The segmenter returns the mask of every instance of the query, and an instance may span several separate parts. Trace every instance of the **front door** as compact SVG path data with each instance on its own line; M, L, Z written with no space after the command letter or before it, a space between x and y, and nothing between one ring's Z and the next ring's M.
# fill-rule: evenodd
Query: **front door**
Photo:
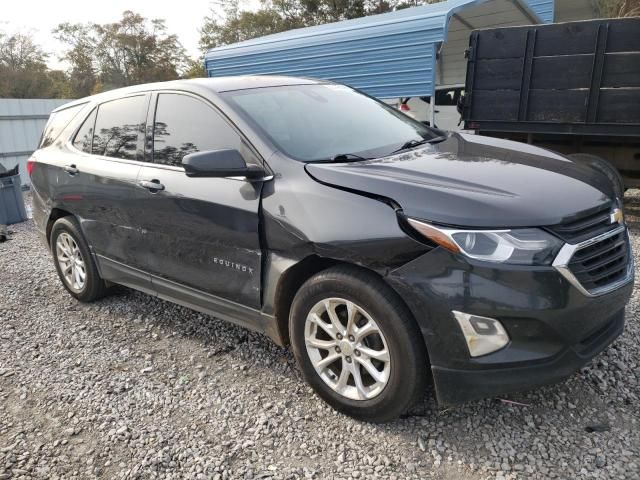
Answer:
M166 93L154 95L148 123L153 125L153 137L148 149L152 159L141 169L138 180L140 226L142 230L142 246L138 260L141 268L153 275L154 288L171 296L184 291L194 293L191 289L255 308L260 308L260 290L261 256L258 216L262 183L238 178L188 178L180 162L185 155L198 151L234 148L240 151L248 163L258 161L242 137L211 104L197 97L182 93Z

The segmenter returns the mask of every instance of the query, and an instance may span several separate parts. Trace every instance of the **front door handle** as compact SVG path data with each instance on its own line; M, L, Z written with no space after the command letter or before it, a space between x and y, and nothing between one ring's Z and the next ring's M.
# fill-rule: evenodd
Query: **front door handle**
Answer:
M165 190L165 186L159 182L160 181L155 179L153 180L143 180L139 181L139 185L142 187L147 189L153 192Z
M73 165L68 165L63 167L63 168L69 175L73 176L79 173L79 169L75 166L77 165L71 164Z

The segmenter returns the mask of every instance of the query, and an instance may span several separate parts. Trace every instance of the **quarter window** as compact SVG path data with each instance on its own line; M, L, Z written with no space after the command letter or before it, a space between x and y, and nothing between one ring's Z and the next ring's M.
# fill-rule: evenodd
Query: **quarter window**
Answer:
M73 144L76 148L86 153L91 153L92 147L93 135L96 117L96 110L94 109L91 113L86 119L78 131L75 137Z
M158 99L154 125L153 162L161 164L180 166L184 156L194 152L232 148L242 151L242 141L240 137L221 115L205 103L193 97L179 94L159 94Z
M92 153L96 155L133 160L137 159L138 138L142 133L143 125L142 120L146 96L133 96L107 102L99 106L93 139Z
M52 144L57 138L65 127L67 126L86 104L78 105L54 112L51 114L43 132L39 148L44 148Z

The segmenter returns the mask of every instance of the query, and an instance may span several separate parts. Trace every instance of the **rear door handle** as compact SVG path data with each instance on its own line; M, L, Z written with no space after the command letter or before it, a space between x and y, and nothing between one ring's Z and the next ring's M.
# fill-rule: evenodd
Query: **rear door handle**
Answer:
M160 181L154 179L154 180L149 181L147 180L143 180L139 181L139 185L142 187L147 189L151 191L161 191L165 189L165 186L159 182Z
M63 168L68 174L72 176L77 174L79 171L75 164L71 164L73 165L68 165L63 167Z

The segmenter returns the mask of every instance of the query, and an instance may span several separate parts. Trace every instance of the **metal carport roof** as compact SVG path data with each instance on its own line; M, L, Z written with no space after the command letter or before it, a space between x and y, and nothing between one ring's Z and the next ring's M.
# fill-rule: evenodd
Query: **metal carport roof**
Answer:
M328 79L353 86L381 98L431 96L436 85L464 84L465 61L463 53L468 44L469 33L474 29L491 27L542 23L541 18L522 0L450 0L448 1L350 20L288 31L212 49L205 56L205 67L209 76L277 74ZM536 7L553 4L553 0L528 0L537 3Z

